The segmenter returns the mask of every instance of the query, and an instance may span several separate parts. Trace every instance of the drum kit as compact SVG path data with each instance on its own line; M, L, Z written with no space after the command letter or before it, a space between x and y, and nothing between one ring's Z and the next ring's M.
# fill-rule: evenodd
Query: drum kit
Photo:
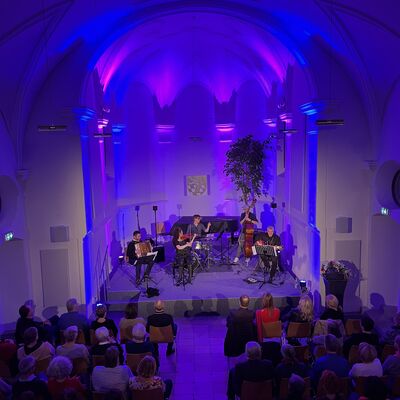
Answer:
M209 270L210 264L214 264L216 261L213 255L212 237L200 237L195 240L193 246L192 258L193 260L193 270L194 272L202 270Z

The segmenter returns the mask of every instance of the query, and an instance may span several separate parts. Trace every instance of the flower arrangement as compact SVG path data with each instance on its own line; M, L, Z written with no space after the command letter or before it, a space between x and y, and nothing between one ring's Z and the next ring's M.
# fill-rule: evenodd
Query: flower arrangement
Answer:
M331 261L322 264L320 271L322 277L326 279L339 279L346 280L350 278L351 274L351 270L349 269L343 264L339 261L335 260L331 260Z

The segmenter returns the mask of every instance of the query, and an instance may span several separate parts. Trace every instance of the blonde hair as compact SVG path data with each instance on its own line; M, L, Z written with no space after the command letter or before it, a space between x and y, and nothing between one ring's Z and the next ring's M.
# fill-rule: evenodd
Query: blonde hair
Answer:
M138 376L146 378L151 378L155 375L156 369L156 362L153 356L145 356L140 362L137 368L137 372Z
M371 345L365 342L363 342L359 344L359 352L360 358L363 363L370 363L376 359L377 357L377 352L374 346Z
M265 309L273 310L274 306L273 299L273 297L271 293L265 293L262 298L262 308L267 308Z
M312 321L314 317L313 310L313 303L311 299L308 295L304 294L300 298L298 306L299 312L300 310L300 315L301 319L310 322Z
M336 310L337 310L339 305L339 301L338 301L337 297L332 294L328 294L326 297L326 307L329 308Z

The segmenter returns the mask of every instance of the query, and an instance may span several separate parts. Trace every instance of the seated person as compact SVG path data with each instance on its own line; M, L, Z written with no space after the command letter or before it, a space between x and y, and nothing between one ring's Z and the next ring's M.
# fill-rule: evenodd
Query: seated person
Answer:
M202 222L201 224L201 217L198 213L193 216L193 221L192 223L188 225L186 233L187 234L191 236L195 234L196 234L197 237L200 237L209 232L211 226L211 222L208 222L207 226L206 228Z
M57 399L62 397L65 390L68 389L72 389L81 395L81 399L85 394L85 388L80 381L78 377L70 377L71 372L73 367L72 363L69 358L62 356L56 356L50 363L47 370L48 382L48 388L49 392L53 398Z
M292 345L288 344L284 344L281 348L282 360L275 369L275 380L279 389L280 381L283 378L290 378L291 375L294 374L298 375L304 378L309 376L309 369L304 363L297 361L295 349Z
M232 368L229 373L227 394L229 399L234 399L236 395L240 397L241 393L241 388L243 381L258 382L274 379L274 369L271 361L261 359L261 346L256 342L248 342L246 345L246 351L247 361L238 364L233 368Z
M394 340L395 354L387 357L383 364L383 371L384 375L386 375L390 377L393 377L400 376L400 335L397 335Z
M329 370L324 370L319 381L316 400L345 400L344 394L338 393L338 389L340 386L340 380L334 372Z
M124 359L122 347L116 343L114 339L109 336L109 330L105 327L101 327L95 330L95 335L98 342L97 344L92 346L89 353L93 356L96 355L105 355L107 349L112 346L117 348L119 351L119 362L121 365L124 363Z
M79 330L83 331L85 337L86 343L90 343L89 330L89 324L88 320L85 315L79 313L79 304L75 298L70 298L66 303L67 313L62 314L59 319L58 323L58 327L60 331L66 330L69 326L73 325L77 326Z
M125 310L125 316L120 320L119 327L121 338L121 343L124 343L126 340L131 338L132 328L138 323L142 323L140 324L146 325L146 321L142 318L138 316L137 303L127 303ZM126 337L126 339L122 339Z
M256 339L254 320L255 315L253 310L249 310L250 297L246 295L242 295L239 300L240 304L239 309L233 310L230 311L227 318L227 331L224 343L224 355L230 357L236 357L244 353L246 343Z
M302 377L298 376L300 375L292 374L288 382L288 395L285 400L298 400L303 398L305 392L306 386L305 381Z
M78 335L78 326L69 326L64 332L65 342L63 345L56 347L56 356L63 356L67 357L72 360L78 358L85 358L89 363L89 353L87 347L84 345L75 343Z
M339 341L341 346L343 345L343 337L345 333L343 322L340 320L333 320L330 319L326 320L317 320L315 324L313 335L314 333L311 343L313 349L315 346L324 345L325 341L326 334L331 334L335 336Z
M18 370L17 347L13 340L9 339L5 339L1 340L0 338L0 361L4 362L8 367L10 370L12 376L15 376L17 374Z
M361 361L360 363L355 363L349 373L350 378L376 376L381 377L383 374L383 369L380 361L377 357L377 352L374 346L364 342L359 344L359 354Z
M261 342L263 341L263 324L267 324L271 322L275 322L279 320L280 316L280 310L274 306L272 293L265 293L262 299L262 309L256 311L256 319L257 331L258 341Z
M38 329L39 336L42 341L47 339L45 330L44 329L43 322L33 320L33 309L26 305L24 305L19 308L19 314L20 316L17 321L15 333L15 339L17 344L19 345L23 343L23 337L25 330L31 327L34 327Z
M108 347L105 352L105 366L97 366L93 369L92 378L92 384L95 391L100 392L107 392L111 390L119 390L123 395L123 399L130 399L129 386L129 382L134 377L129 367L125 365L121 365L119 361L120 355L118 348L112 344L111 347ZM107 329L103 327L98 329Z
M323 313L321 314L320 319L322 320L331 319L336 320L340 319L340 320L344 321L344 316L343 311L339 304L337 297L332 294L330 294L326 296L326 307Z
M174 336L176 336L177 330L177 326L174 322L172 315L165 312L165 303L161 300L157 300L154 304L155 313L149 316L147 320L146 330L150 333L150 326L159 327L165 327L171 325L173 332ZM166 351L167 356L172 354L176 351L173 348L173 342L167 344L167 353ZM158 345L154 343L156 353L158 356Z
M36 359L31 356L27 356L20 361L18 366L19 370L19 376L17 381L13 385L12 390L13 398L16 399L20 397L22 393L29 391L33 392L36 397L45 400L51 399L47 386L46 382L40 379L35 375Z
M144 324L136 324L132 329L132 340L127 342L125 346L126 352L128 354L137 354L150 353L155 357L155 349L153 343L146 340L147 333Z
M95 312L96 316L96 320L91 323L90 328L90 329L94 331L99 328L104 326L105 327L111 332L113 337L117 339L118 331L118 330L115 323L112 319L108 318L106 318L107 316L107 309L105 305L103 304L98 304L96 307Z
M348 358L350 350L353 345L358 345L363 342L368 343L376 347L379 345L379 338L377 334L373 333L374 325L374 321L366 314L364 314L361 319L361 323L362 331L361 333L355 333L350 336L344 343L343 348L343 352L344 356Z
M394 345L394 342L397 335L400 335L400 312L398 312L393 318L393 325L390 329L385 332L383 336L382 341L383 344L387 344Z
M130 389L139 391L150 390L158 388L162 388L164 395L164 399L168 399L171 393L172 389L172 381L169 379L163 381L161 377L155 375L156 373L156 362L153 356L145 356L141 361L138 366L137 371L137 376L133 377L130 385Z
M36 327L30 327L25 331L24 336L24 345L18 349L17 354L18 360L21 360L29 355L33 357L38 361L49 357L53 357L55 353L54 347L49 343L40 341L38 335L38 331Z
M375 376L371 376L365 381L364 388L364 396L360 396L358 400L386 400L389 398L388 393L388 389L386 385L380 378Z
M340 351L340 344L337 338L333 334L328 334L325 338L326 355L323 356L317 359L314 364L311 371L311 382L314 388L316 389L319 380L321 376L323 371L328 369L336 373L337 377L347 377L350 369L350 366L347 360L342 356L338 354Z
M286 321L291 322L313 322L314 316L313 303L309 295L303 294L299 300L298 306L290 311L285 318Z

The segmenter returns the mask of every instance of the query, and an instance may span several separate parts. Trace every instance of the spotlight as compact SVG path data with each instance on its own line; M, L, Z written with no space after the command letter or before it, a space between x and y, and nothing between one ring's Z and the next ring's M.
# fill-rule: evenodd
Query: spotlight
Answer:
M277 207L277 203L274 201L272 201L270 205L270 206L272 209L276 209Z
M122 255L121 254L118 258L119 263L122 265L124 261L124 256Z
M299 284L301 293L305 293L309 290L307 288L307 284L306 280L299 280Z

